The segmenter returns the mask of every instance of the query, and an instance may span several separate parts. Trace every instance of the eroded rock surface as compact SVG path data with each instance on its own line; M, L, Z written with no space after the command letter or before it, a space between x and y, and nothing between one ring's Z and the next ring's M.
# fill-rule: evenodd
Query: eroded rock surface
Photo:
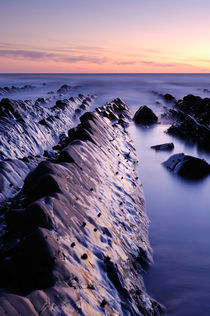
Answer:
M38 155L43 154L43 151L53 146L57 141L60 134L68 130L73 125L73 121L77 116L76 110L80 107L80 112L88 108L92 101L92 98L79 95L79 97L62 100L57 100L55 105L49 108L43 106L44 99L40 101L40 98L35 101L30 100L26 101L7 99L5 98L0 101L0 160L7 158L12 159L22 158L29 155ZM85 106L81 110L81 105Z
M81 118L81 124L69 134L64 143L60 144L58 158L50 161L42 161L25 179L23 188L11 202L10 206L2 210L1 220L4 224L5 230L0 239L0 286L3 288L0 293L0 314L15 315L149 315L160 315L160 306L146 294L142 277L143 271L151 261L151 251L147 236L148 220L144 210L144 198L139 181L136 176L136 167L137 161L134 148L125 127L128 122L129 113L127 107L119 98L104 107L98 108L94 113L85 113Z

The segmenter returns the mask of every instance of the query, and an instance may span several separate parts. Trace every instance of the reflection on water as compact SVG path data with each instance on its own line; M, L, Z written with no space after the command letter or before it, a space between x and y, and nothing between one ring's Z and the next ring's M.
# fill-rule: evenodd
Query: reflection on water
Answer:
M148 129L144 129L132 126L130 131L134 139L140 161L139 168L140 179L141 178L146 199L146 206L149 217L151 221L150 230L150 239L154 254L154 264L145 276L145 284L150 294L166 306L167 310L167 315L174 316L202 316L209 315L210 311L210 223L210 177L196 182L187 181L169 172L160 163L164 161L173 153L183 152L187 154L198 156L210 161L210 155L204 153L198 152L195 146L190 147L164 133L166 126L159 126ZM176 144L173 152L156 152L149 147L152 145L172 141Z

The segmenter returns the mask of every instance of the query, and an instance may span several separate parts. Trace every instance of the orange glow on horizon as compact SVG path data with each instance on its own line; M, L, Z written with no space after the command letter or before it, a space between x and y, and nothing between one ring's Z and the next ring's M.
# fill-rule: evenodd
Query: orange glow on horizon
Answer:
M120 0L101 2L94 0L87 1L81 0L74 1L70 0L63 0L53 3L48 0L44 1L38 0L34 3L24 0L16 1L12 0L13 7L9 1L0 3L0 27L2 35L0 42L0 73L19 73L210 73L210 45L208 40L210 36L210 25L208 13L210 9L210 2L203 0L198 1L190 0L171 2L164 0L156 1L136 0L128 1Z

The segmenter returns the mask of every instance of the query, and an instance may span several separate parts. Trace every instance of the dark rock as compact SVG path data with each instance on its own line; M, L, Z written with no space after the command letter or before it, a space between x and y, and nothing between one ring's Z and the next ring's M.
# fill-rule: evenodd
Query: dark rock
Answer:
M40 97L41 98L38 98L35 102L36 105L41 103L42 104L47 104L47 103L45 99Z
M137 257L136 258L137 261L141 266L143 270L147 270L148 269L150 265L150 261L148 257L147 253L143 248L139 247L139 252Z
M104 298L100 305L101 308L104 308L105 307L107 303L105 299Z
M57 91L57 93L62 94L66 94L72 90L72 87L68 85L65 84L61 86Z
M204 160L190 156L179 153L181 154L176 154L171 156L168 160L163 163L164 166L174 173L179 175L185 178L193 179L197 179L202 178L210 174L210 165Z
M86 109L86 105L82 103L80 106L80 109L85 110Z
M177 108L190 115L194 117L200 124L203 124L210 128L210 98L206 98L202 99L201 97L192 95L191 94L184 97L183 100L179 100L176 104L176 108Z
M81 123L84 123L88 121L89 120L96 121L97 119L96 115L94 113L90 112L87 112L83 114L80 118Z
M81 258L82 260L86 260L88 257L86 253L82 255Z
M45 150L43 154L43 156L51 159L56 159L56 157L55 152L47 150Z
M57 99L56 104L53 108L53 109L57 109L55 108L63 110L69 105L67 100L58 100Z
M165 101L169 102L173 102L176 101L175 97L168 93L164 95L163 94L163 99L164 97Z
M192 116L185 114L187 115L182 115L182 119L179 120L179 122L172 124L167 131L170 134L195 142L201 147L205 148L209 150L210 148L210 141L209 143L210 135L210 129L204 125L199 123Z
M159 150L170 150L174 149L174 144L172 143L165 143L163 144L151 146L152 149Z
M141 106L135 114L133 119L135 122L135 123L147 125L148 124L153 124L157 122L158 118L151 109L146 106Z
M24 120L21 114L22 109L21 108L22 105L23 110L25 106L24 105L23 101L17 101L13 100L6 98L8 99L3 98L0 102L0 116L12 118L14 117L16 119L21 122L24 122Z
M47 123L45 119L43 119L39 121L39 125L40 124L49 128L50 128L49 124Z
M78 128L73 128L68 131L68 134L70 141L78 140L82 140L84 141L88 140L94 143L93 137L92 136L90 132L86 129L82 127L76 127Z

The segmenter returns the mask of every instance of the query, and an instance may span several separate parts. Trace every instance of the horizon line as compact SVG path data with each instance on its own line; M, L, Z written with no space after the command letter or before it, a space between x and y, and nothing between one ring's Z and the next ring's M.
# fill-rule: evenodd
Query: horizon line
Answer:
M48 73L42 72L3 72L5 73L0 73L0 75L43 75L41 74L46 75L124 75L122 74L129 75L139 75L137 74L144 75L170 75L168 74L175 75L182 75L180 74L187 75L193 74L198 75L210 75L210 73L202 72L174 72L176 73L170 72L141 72L136 73L124 72L100 72L102 73L98 72L94 73L95 72L88 72L84 73L80 72L73 73L61 72L57 72L53 73L53 72Z

